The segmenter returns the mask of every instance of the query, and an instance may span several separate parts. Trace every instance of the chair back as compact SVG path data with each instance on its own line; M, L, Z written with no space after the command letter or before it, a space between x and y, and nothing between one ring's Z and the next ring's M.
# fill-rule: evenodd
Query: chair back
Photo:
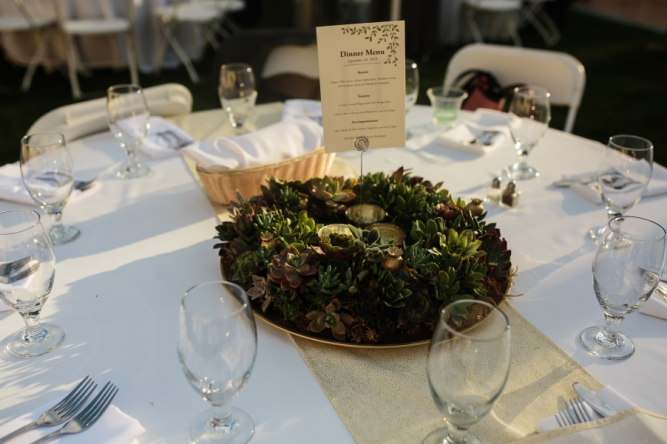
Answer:
M65 139L69 142L76 139L107 130L108 128L106 108L106 97L65 106L53 110L38 119L28 130L28 134L43 131L55 131L64 135ZM190 113L192 106L192 95L187 88L179 84L167 84L143 89L149 109L151 115L166 116Z
M551 93L551 104L570 106L564 130L571 133L585 86L586 78L584 66L574 57L568 54L560 52L484 44L471 44L458 51L451 59L446 71L444 86L451 85L461 73L472 69L490 72L495 76L501 85L506 85L520 83L537 85L545 87Z

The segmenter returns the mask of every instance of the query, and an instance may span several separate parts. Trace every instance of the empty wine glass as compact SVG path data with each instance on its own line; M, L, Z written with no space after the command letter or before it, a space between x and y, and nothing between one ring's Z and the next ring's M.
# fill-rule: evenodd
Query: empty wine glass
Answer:
M63 209L70 197L74 181L74 171L72 159L62 134L51 132L29 134L22 138L20 165L24 185L32 198L50 217L52 224L48 232L52 245L60 245L68 243L80 237L80 230L73 226L68 226L61 223Z
M0 300L20 314L27 326L10 337L5 347L6 352L13 356L25 358L43 355L57 348L63 342L65 331L57 325L40 323L40 313L52 289L55 273L55 259L52 249L41 224L39 214L29 210L11 210L0 213Z
M479 439L468 433L468 429L488 414L504 389L509 374L510 360L510 327L508 318L500 309L486 302L467 299L451 303L443 310L431 341L427 364L427 374L431 394L447 425L446 428L436 430L427 436L423 443L430 444L480 443ZM477 323L473 328L467 328Z
M547 131L551 119L550 108L550 94L545 88L537 86L522 86L514 89L514 94L508 111L509 115L509 129L519 156L518 162L505 168L507 175L513 179L524 180L531 179L539 176L538 171L527 165L527 157L529 153L539 142Z
M252 112L257 96L253 71L249 65L241 63L231 63L222 65L220 72L219 95L222 107L228 114L231 123L239 135L243 132L243 125Z
M410 111L417 101L419 89L419 74L417 65L413 60L406 59L406 73L405 77L406 83L406 92L405 107L406 115ZM406 139L411 138L412 134L406 129Z
M640 137L628 135L617 135L610 138L599 166L598 173L598 186L607 210L609 220L622 215L640 200L650 180L652 174L653 146L649 140ZM593 240L597 240L602 236L605 226L589 230L588 234Z
M197 417L191 426L189 434L190 443L246 443L254 434L254 425L249 413L228 405L244 387L253 368L257 349L256 326L245 290L235 284L223 281L217 281L197 285L188 290L183 296L180 310L178 354L182 368L189 382L196 391L214 407Z
M617 329L625 317L641 307L651 295L660 281L664 264L666 242L665 229L653 221L637 217L622 216L611 219L599 240L592 269L594 291L598 301L604 311L605 325L586 328L579 337L580 342L590 354L608 360L621 360L629 358L634 352L635 348L631 339Z
M150 173L150 169L146 166L139 163L138 154L148 132L150 114L142 88L137 85L126 84L111 86L107 91L107 119L110 130L121 147L125 150L128 160L127 164L115 174L120 178L127 179L143 177Z

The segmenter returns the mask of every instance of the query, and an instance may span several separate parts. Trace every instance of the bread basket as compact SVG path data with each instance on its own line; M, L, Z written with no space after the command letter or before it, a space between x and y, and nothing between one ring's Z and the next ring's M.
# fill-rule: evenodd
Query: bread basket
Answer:
M313 177L322 177L327 174L335 158L335 153L325 153L323 146L316 150L298 157L282 161L278 163L251 168L221 172L210 172L197 165L197 171L212 200L223 205L229 205L231 201L237 201L236 193L238 190L245 199L261 193L261 186L268 183L267 179L271 177L288 180L300 180L305 181Z

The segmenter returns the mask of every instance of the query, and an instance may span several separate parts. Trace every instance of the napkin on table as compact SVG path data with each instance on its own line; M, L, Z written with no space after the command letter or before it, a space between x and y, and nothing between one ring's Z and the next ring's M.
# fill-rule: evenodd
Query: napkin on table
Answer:
M130 444L145 431L139 422L111 404L97 422L87 430L77 434L69 435L61 441L71 444ZM11 420L0 426L0 438L24 426L37 419L42 414L60 401L61 397L33 411ZM26 444L31 443L41 437L61 428L64 424L53 427L41 427L25 433L11 440L11 444Z
M597 396L603 401L620 413L621 412L633 408L637 406L615 390L610 386L606 386L597 393ZM557 429L560 427L556 419L556 414L537 422L535 429L538 433L542 433ZM597 420L603 417L596 412L586 403L582 401L582 403L592 419Z
M323 142L323 128L311 119L296 119L274 124L257 131L240 136L226 137L220 137L188 146L181 150L185 156L192 159L201 167L208 171L217 172L255 167L279 162L306 154L321 147Z
M19 165L15 163L0 167L0 199L3 200L31 206L38 206L30 196L23 182ZM91 187L84 191L77 190L73 190L68 201L68 205L74 204L96 193L102 186L102 182L96 181Z
M180 144L181 141L188 144L196 142L193 138L182 130L177 126L160 117L154 116L149 117L149 129L143 142L140 149L141 153L150 158L158 159L173 156L178 154L180 148L172 146ZM145 125L145 119L142 115L118 121L119 126L137 137L143 136L143 125Z
M322 123L322 109L321 102L319 101L300 99L285 100L282 116L282 121L304 118L308 118L315 121L321 125Z
M639 310L639 312L648 315L664 319L667 319L667 303L655 290L654 292ZM667 277L667 270L663 270L662 276ZM667 287L667 284L664 282L660 282L660 286Z
M466 152L481 156L497 148L504 140L508 133L508 125L507 115L501 112L480 108L474 112L471 117L444 132L437 137L437 143L443 147ZM493 139L491 145L475 144L466 144L486 130L499 132Z

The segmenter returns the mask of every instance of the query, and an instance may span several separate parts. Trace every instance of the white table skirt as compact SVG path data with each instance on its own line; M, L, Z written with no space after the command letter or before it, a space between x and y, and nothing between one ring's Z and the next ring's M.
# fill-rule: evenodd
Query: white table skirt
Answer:
M191 420L207 407L187 383L176 358L178 303L183 292L193 284L220 278L217 251L213 249L216 221L213 211L180 158L147 162L154 172L148 177L125 182L106 175L103 189L90 199L65 209L63 222L79 226L83 235L74 243L54 248L58 263L54 288L42 314L45 321L60 324L68 333L60 349L41 357L23 360L0 353L0 424L65 392L72 382L89 374L99 382L113 381L121 390L114 403L141 422L147 431L138 440L142 443L183 443ZM635 313L623 323L622 329L634 339L638 351L626 362L612 363L591 358L577 345L576 334L603 317L594 296L590 275L594 246L584 235L590 227L605 223L605 209L588 203L567 190L553 188L550 183L562 174L593 170L602 150L598 144L551 129L528 159L543 175L536 180L520 183L522 192L520 208L509 210L489 208L489 219L497 222L513 253L513 264L520 266L513 293L525 293L511 303L527 318L603 382L610 385L642 407L666 414L667 321ZM259 346L256 364L248 384L233 404L250 411L256 425L255 443L354 442L286 334L258 321ZM494 152L482 158L447 150L430 143L420 147L368 151L364 164L370 171L388 171L403 165L432 181L442 181L455 195L478 196L501 167L514 161L516 154L508 140ZM122 152L108 133L71 144L78 176L87 177L124 157ZM174 119L207 137L231 130L220 110ZM645 216L667 226L667 212L661 197L640 202L629 214ZM426 129L430 108L417 106L408 114L408 127L416 134ZM251 124L263 126L279 119L280 105L259 106ZM23 327L18 314L0 312L0 339ZM341 154L357 167L358 153ZM0 211L18 206L0 201ZM411 140L412 146L429 138Z

